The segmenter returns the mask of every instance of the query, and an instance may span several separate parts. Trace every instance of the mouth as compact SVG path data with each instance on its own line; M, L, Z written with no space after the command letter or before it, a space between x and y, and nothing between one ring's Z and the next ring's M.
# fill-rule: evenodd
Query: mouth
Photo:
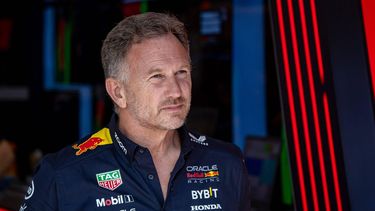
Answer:
M171 105L164 106L160 109L162 110L170 112L177 112L183 109L184 105L185 104L175 104Z

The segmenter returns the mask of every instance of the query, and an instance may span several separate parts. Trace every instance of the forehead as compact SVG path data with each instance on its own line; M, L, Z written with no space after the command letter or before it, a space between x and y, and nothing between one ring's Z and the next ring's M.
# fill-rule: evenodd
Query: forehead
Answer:
M190 62L188 50L183 47L183 46L174 35L170 34L144 40L139 43L133 44L129 51L126 58L130 68L139 70L140 69L158 68L157 65L167 65L171 67L176 66L190 66Z

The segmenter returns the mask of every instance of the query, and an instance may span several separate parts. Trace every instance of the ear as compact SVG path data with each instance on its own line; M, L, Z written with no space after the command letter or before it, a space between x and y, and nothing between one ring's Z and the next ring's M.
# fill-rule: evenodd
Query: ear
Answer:
M107 92L110 96L113 102L120 108L126 108L127 104L126 100L125 89L123 84L117 80L113 78L108 78L105 80L105 84Z

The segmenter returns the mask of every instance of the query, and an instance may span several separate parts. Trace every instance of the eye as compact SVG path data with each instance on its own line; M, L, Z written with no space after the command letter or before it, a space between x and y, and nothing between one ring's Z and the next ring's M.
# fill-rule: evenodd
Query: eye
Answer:
M186 70L180 70L176 72L176 76L180 78L184 78L188 75L188 71Z
M153 75L149 78L152 79L162 79L165 77L161 74L156 74L154 75Z

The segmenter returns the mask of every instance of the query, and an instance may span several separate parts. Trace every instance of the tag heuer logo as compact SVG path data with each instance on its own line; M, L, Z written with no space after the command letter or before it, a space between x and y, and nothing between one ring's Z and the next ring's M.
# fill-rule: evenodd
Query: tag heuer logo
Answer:
M119 170L115 170L113 171L105 172L96 174L97 181L99 186L110 190L112 191L114 190L122 184L122 180L121 175Z

